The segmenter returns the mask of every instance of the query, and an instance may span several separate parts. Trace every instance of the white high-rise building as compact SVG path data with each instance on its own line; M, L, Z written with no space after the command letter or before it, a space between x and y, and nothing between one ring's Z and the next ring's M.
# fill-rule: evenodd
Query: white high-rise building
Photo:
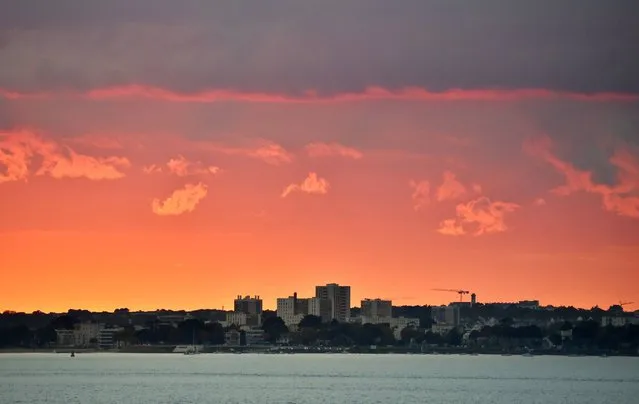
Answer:
M288 327L296 327L308 312L308 299L301 299L297 297L297 293L293 293L295 294L286 298L277 298L277 316L281 318Z
M342 322L346 322L350 317L350 286L341 286L337 284L328 284L324 286L316 286L316 297L318 298L330 300L332 305L331 310L331 320L336 320Z

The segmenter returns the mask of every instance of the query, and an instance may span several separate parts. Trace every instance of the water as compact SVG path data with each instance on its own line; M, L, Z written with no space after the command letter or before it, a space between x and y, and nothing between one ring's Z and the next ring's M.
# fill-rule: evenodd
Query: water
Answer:
M190 356L181 355L104 353L100 354L78 354L74 359L65 354L0 354L0 404L19 403L252 403L496 403L584 404L595 403L635 404L639 402L639 358L555 357L425 355L362 355L328 354L264 355L254 354L206 354Z

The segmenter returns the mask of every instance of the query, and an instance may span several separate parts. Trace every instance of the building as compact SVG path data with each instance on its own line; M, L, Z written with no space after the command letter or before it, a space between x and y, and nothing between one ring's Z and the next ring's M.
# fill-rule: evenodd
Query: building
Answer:
M261 323L261 314L249 314L242 312L226 312L226 322L229 326L234 324L238 326L259 326Z
M93 322L76 323L73 330L56 330L57 338L57 345L62 346L86 347L87 346L96 345L100 342L98 338L100 331L104 328L104 324L101 324Z
M537 300L523 300L516 303L517 307L536 310L540 308L540 302Z
M313 315L317 316L321 318L322 322L327 322L331 321L332 317L332 304L331 300L317 297L312 297L314 298L307 299L308 308L307 312L309 315Z
M457 327L460 323L460 310L459 306L455 305L451 305L447 306L436 306L431 308L431 312L433 321L437 324L443 326Z
M240 331L239 331L235 329L231 329L225 333L225 344L228 346L240 346L241 342L241 336Z
M115 338L116 334L124 330L123 327L112 327L108 328L103 328L99 330L97 340L99 349L110 349L116 347L118 342Z
M75 341L74 344L76 346L87 346L97 344L99 332L102 327L103 329L103 324L100 324L92 322L84 322L75 325L74 336Z
M376 299L365 299L361 301L361 308L360 315L363 317L392 317L392 300L383 300L378 298Z
M331 313L331 320L336 320L342 322L346 322L350 316L350 299L351 293L350 286L342 286L332 283L334 284L328 284L324 286L316 286L316 297L330 300L332 304Z
M635 324L633 325L639 324L639 317L634 317L612 316L602 316L601 323L602 327L610 326L617 327L622 327L628 324Z
M309 306L308 301L310 299L298 298L296 292L293 295L286 298L277 298L277 316L280 317L289 328L295 328L299 323L308 313Z
M60 329L56 329L56 344L59 346L75 346L75 334L74 330Z
M471 307L476 305L477 301L477 297L475 293L472 293L471 296Z
M246 346L263 344L265 341L264 336L264 332L261 328L255 327L242 327L242 331L244 334L244 342Z
M262 314L262 299L258 296L252 296L254 297L247 296L243 297L238 295L234 302L234 312L240 313L244 313L250 315L255 315Z
M395 339L401 339L401 332L406 328L411 327L418 328L420 324L420 320L417 318L410 318L400 317L396 318L390 317L376 317L378 316L371 317L361 316L361 324L388 324L393 332Z

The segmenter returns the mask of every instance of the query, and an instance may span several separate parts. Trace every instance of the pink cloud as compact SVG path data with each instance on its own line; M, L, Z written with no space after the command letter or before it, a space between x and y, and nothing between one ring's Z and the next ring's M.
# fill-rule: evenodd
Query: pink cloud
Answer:
M484 196L466 203L461 203L457 205L456 210L457 217L454 219L448 219L441 222L438 232L445 235L457 235L472 234L476 236L495 233L504 232L508 229L504 221L506 214L513 212L520 207L518 204L499 201L492 201Z
M0 183L10 181L25 180L29 177L32 160L35 156L41 157L42 163L35 173L37 175L48 175L56 179L67 178L85 178L93 180L118 179L126 176L121 169L131 167L128 159L116 156L102 157L95 157L77 153L72 149L41 137L30 131L23 130L11 132L0 132L0 163L6 167L5 172L0 174Z
M536 206L545 206L547 203L545 199L543 198L536 198L533 203Z
M126 175L119 169L131 167L128 159L121 157L114 157L98 158L79 154L69 149L67 155L60 153L45 155L42 165L35 175L49 175L54 178L86 178L92 180L109 180L122 178Z
M313 89L300 96L276 93L241 92L230 90L216 89L193 92L182 92L150 86L132 84L124 86L97 88L85 93L76 92L44 93L24 93L0 89L0 97L11 99L32 98L36 99L68 97L75 98L79 97L95 100L128 99L147 99L172 102L210 103L214 102L235 101L261 103L315 103L338 102L355 102L389 100L433 101L514 101L534 99L550 100L561 99L588 102L634 102L639 100L639 95L633 94L608 92L591 94L559 91L544 89L521 89L505 90L483 89L472 90L454 89L437 92L418 87L411 87L395 90L378 87L369 87L360 92L342 93L319 97Z
M282 193L280 197L285 198L293 192L301 192L309 194L316 194L320 195L325 194L328 192L330 185L326 179L318 177L317 173L310 172L303 182L299 184L291 184L286 187Z
M167 198L163 200L156 198L153 200L151 205L153 213L160 216L174 216L193 211L199 203L207 194L208 190L207 186L202 183L196 184L188 184L181 188L176 190Z
M415 211L419 211L424 207L430 202L430 182L423 180L418 182L413 180L409 181L409 185L413 190L411 197L413 201L413 207Z
M437 201L455 200L465 195L467 191L464 185L459 182L456 178L455 174L449 171L445 171L443 175L443 182L438 188L436 194Z
M213 166L205 166L198 162L193 162L189 161L180 154L177 158L173 158L169 160L166 165L169 171L170 172L178 176L186 176L202 174L215 174L219 172L219 167Z
M155 164L150 164L152 165L144 166L143 168L143 172L146 174L153 174L160 173L163 171L162 167Z
M121 141L118 137L114 136L110 136L94 134L87 134L79 136L65 138L64 141L68 143L98 148L101 149L118 150L125 149Z
M617 168L617 183L613 185L599 184L592 179L592 172L578 169L568 162L562 160L552 153L552 141L547 137L531 140L524 143L524 150L531 155L538 157L550 164L555 170L563 175L566 182L550 191L563 197L579 191L600 195L602 199L602 205L605 210L624 216L635 218L639 218L639 175L639 160L626 150L617 150L609 160L611 164Z
M311 143L306 146L306 151L310 157L316 157L337 156L346 157L354 159L359 159L363 157L363 153L355 148L348 147L338 143L328 143L314 142L316 143Z
M252 144L241 147L235 147L208 142L197 142L196 146L201 150L204 149L228 155L239 155L260 160L268 164L275 165L281 165L293 162L293 155L277 143L265 140L257 140L252 142Z

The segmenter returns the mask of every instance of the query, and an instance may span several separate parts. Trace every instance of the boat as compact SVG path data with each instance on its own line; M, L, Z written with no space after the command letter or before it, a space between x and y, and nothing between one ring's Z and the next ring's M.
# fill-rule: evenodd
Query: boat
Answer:
M198 354L200 353L196 345L195 344L195 330L193 330L192 343L189 347L188 345L184 351L184 355L193 355Z

